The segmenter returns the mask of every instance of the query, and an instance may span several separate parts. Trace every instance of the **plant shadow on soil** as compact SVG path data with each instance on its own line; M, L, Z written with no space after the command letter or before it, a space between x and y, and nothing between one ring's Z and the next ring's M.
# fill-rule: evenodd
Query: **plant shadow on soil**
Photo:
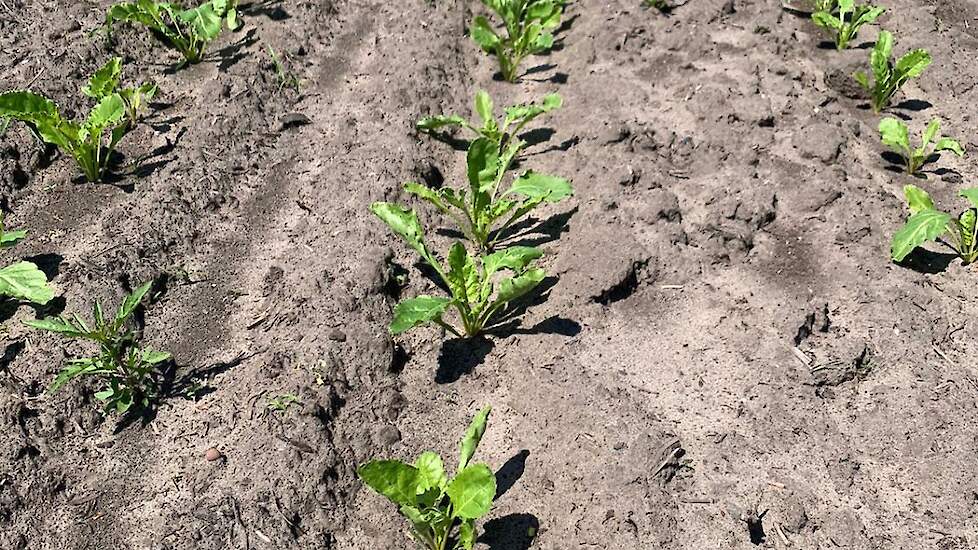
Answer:
M536 534L539 529L539 521L536 516L526 513L518 513L488 520L483 526L483 535L479 537L478 542L488 545L490 550L528 550L532 545Z
M496 345L486 335L498 338L504 338L517 334L555 334L571 337L580 333L582 327L576 321L558 316L552 316L528 328L521 328L520 319L530 307L545 302L549 297L549 292L557 282L556 277L547 277L527 296L503 309L493 320L492 325L485 330L485 334L465 339L455 338L444 342L439 354L435 382L439 384L451 383L472 372L482 363Z
M899 264L897 264L922 274L934 274L941 273L947 270L949 266L958 256L952 253L936 252L920 247L918 247Z
M516 484L525 472L526 460L530 454L528 450L523 449L504 463L495 474L497 489L493 500L497 501Z
M238 10L245 15L263 15L274 21L282 21L292 18L281 5L282 0L258 0L248 3L239 5Z

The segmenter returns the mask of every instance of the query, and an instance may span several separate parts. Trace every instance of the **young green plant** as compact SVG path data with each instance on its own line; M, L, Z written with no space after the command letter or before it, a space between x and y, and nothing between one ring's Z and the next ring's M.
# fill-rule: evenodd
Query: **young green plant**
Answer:
M435 323L458 337L477 335L489 326L495 314L511 303L527 294L545 278L545 270L530 267L532 262L543 254L538 248L517 246L473 257L461 242L455 241L448 254L447 265L442 263L425 242L424 231L415 212L390 203L378 202L371 205L371 211L407 242L435 272L451 293L451 297L430 296L424 295L403 300L395 306L394 318L390 326L391 333L397 335L424 324ZM458 329L443 318L450 307L457 311L462 327ZM513 275L499 278L498 274L509 270Z
M26 301L41 305L47 304L54 297L54 290L48 285L47 276L33 263L25 260L0 268L0 296L22 301ZM26 230L17 230L7 231L4 226L2 213L0 216L0 249L9 249L26 238Z
M433 189L419 183L406 183L404 190L430 203L440 211L450 216L458 225L461 231L484 252L492 251L498 242L514 224L524 218L543 203L557 203L573 195L573 189L566 179L529 170L518 175L506 189L502 190L503 183L515 156L525 144L517 139L507 141L507 149L501 152L496 142L483 137L471 142L467 155L469 189L455 189L448 187Z
M475 522L490 511L496 491L496 480L492 471L486 464L472 464L471 460L485 432L490 410L488 405L475 416L460 443L459 463L454 477L448 479L442 458L435 452L424 452L410 465L397 460L375 460L361 466L357 474L366 485L398 506L400 514L411 522L411 537L425 550L471 550L475 545L477 534Z
M92 356L71 359L56 377L49 391L56 392L72 380L84 376L93 376L104 382L104 388L93 395L104 403L106 412L124 413L133 408L147 408L158 399L162 380L161 368L171 357L169 353L154 350L140 345L137 335L130 327L129 321L152 286L148 281L125 298L114 317L108 318L104 315L102 306L96 300L93 306L91 327L76 313L70 318L62 316L30 321L26 324L35 328L60 334L68 338L85 340L98 344L98 353Z
M88 181L96 182L101 180L106 170L111 154L129 129L126 103L118 93L112 93L102 98L82 122L71 121L64 118L53 101L41 95L26 91L13 91L0 94L0 117L6 117L24 122L39 140L56 146L69 155L76 161ZM106 132L110 136L105 139Z
M550 31L559 26L564 7L564 0L481 0L483 4L498 16L502 21L504 29L497 32L487 18L482 15L475 17L470 29L470 33L473 39L484 51L497 57L504 80L511 82L516 80L521 62L528 56L546 52L553 46L554 38Z
M854 0L838 0L837 5L813 13L812 18L813 22L820 27L835 32L835 43L838 50L845 50L863 25L872 23L885 12L885 8L868 5L855 5Z
M151 0L137 0L130 2L124 2L111 6L106 13L105 27L110 37L114 24L118 22L140 23L169 46L181 53L184 59L183 64L194 64L202 61L208 46L218 36L225 25L234 31L240 25L237 16L237 0L211 0L193 8L185 9L176 3L158 2Z
M903 188L911 214L904 226L894 234L891 246L891 257L895 262L900 262L915 249L926 242L936 240L952 249L962 260L965 265L978 261L978 193L978 188L971 188L960 191L960 196L968 200L973 205L956 217L937 209L929 195L923 190L913 185L908 185Z
M879 125L879 130L883 143L899 154L904 160L908 175L916 175L923 166L934 153L941 151L951 151L960 157L964 155L964 150L958 141L948 137L940 137L940 120L936 118L929 123L922 136L921 145L915 149L911 146L908 127L900 120L893 118L884 118ZM936 143L931 146L936 138Z
M138 122L138 118L145 105L156 95L158 88L154 83L146 82L137 87L120 87L122 68L122 60L119 56L111 59L90 78L88 84L82 88L82 93L95 100L100 101L113 94L118 94L125 103L128 125L131 129Z
M561 107L562 99L560 95L555 93L547 95L539 104L524 104L505 107L503 119L497 119L494 110L494 102L487 92L481 90L476 93L474 104L475 111L481 123L470 121L459 115L438 115L421 118L415 125L418 130L425 133L434 134L449 127L461 127L473 132L476 136L484 138L498 144L497 150L501 153L507 150L511 144L519 141L517 137L528 124L536 118Z
M872 108L875 113L879 113L890 104L893 96L910 79L920 76L932 61L931 55L925 50L921 49L913 50L905 54L893 64L891 57L893 46L893 37L891 33L885 30L881 30L870 56L870 63L873 79L872 84L867 74L860 72L853 74L856 81L869 93Z

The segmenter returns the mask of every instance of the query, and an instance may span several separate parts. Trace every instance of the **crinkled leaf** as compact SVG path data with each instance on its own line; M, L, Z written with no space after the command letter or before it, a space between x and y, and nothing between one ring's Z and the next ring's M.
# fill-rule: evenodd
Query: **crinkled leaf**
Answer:
M544 200L548 202L555 203L573 195L573 189L568 180L560 177L537 173L532 171L528 171L516 179L506 194L519 194L531 198Z
M460 523L459 532L458 546L465 550L473 550L476 540L476 531L473 519L468 519Z
M513 246L506 249L497 251L484 257L483 262L484 269L486 273L487 278L501 269L508 269L520 273L526 269L531 262L542 256L542 252L539 248L524 246Z
M977 235L976 234L978 218L978 212L973 208L969 208L962 213L958 219L958 227L960 231L961 251L962 255L968 254L975 249Z
M429 451L421 454L415 461L415 467L418 471L417 490L417 494L422 494L431 489L441 489L445 487L447 480L442 459L437 453Z
M528 270L522 274L512 278L506 279L500 282L497 294L495 305L499 306L519 298L531 291L546 277L545 270L538 268Z
M547 95L541 104L531 104L512 106L506 108L506 123L519 122L521 126L542 114L549 112L562 106L562 97L557 93Z
M911 145L909 139L909 132L908 128L903 122L893 118L885 118L879 122L879 131L881 135L882 141L885 145L904 155L909 155L911 150Z
M446 491L452 503L452 512L455 517L469 519L478 519L489 512L496 490L496 483L494 473L484 464L468 466L460 471L449 484Z
M376 202L370 208L373 213L390 227L394 232L400 236L426 260L432 265L436 266L434 258L429 252L424 241L424 232L416 213L411 209L407 209L395 204L380 202Z
M491 96L483 90L478 90L475 96L475 111L479 116L484 126L494 122L494 105Z
M111 94L116 92L120 81L122 66L122 61L121 57L115 57L111 59L91 76L87 85L82 88L82 93L90 97L99 100Z
M471 303L477 301L479 294L479 276L473 259L461 242L456 241L450 250L448 259L449 269L448 277L453 295L462 303Z
M442 201L442 197L439 192L419 183L413 182L404 184L404 190L409 193L419 197L429 202L441 211L446 212L448 211L446 204Z
M422 118L416 123L416 127L419 131L426 132L431 132L439 130L447 126L462 126L466 124L465 119L458 115L437 115Z
M881 30L870 56L870 63L872 70L877 82L881 82L886 79L890 71L890 56L892 52L893 40L893 36L889 31Z
M416 502L419 471L414 467L395 460L375 460L360 467L357 472L360 478L372 489L397 504L404 506L414 506Z
M951 215L932 209L925 209L912 214L903 227L894 234L891 246L891 256L894 261L900 262L916 248L928 241L934 240L946 231L948 224L951 220Z
M492 52L501 44L501 39L493 29L491 25L484 16L476 16L470 28L470 33L474 41L486 52Z
M390 332L395 335L400 334L417 326L440 319L452 301L450 298L426 296L420 296L404 300L394 307L394 318L390 326Z
M893 69L899 79L905 80L919 76L932 63L932 57L926 50L918 49L909 52L900 58Z
M948 137L944 137L937 141L934 151L943 151L947 150L951 151L960 157L966 153L958 141Z
M48 303L54 297L54 291L48 285L47 276L32 262L22 261L0 269L0 295L19 300L24 300L43 305Z
M812 15L812 20L817 26L838 31L842 28L843 22L838 18L827 12L818 12L813 14Z
M83 127L83 129L91 134L95 139L99 139L103 129L114 126L124 118L126 113L126 108L125 103L119 94L113 93L101 99L97 105L91 111Z
M467 467L479 444L486 430L488 420L491 410L491 406L486 406L474 416L463 437L460 442L459 472Z
M924 210L931 210L935 208L933 201L927 192L915 185L909 184L904 187L904 194L908 204L911 214Z

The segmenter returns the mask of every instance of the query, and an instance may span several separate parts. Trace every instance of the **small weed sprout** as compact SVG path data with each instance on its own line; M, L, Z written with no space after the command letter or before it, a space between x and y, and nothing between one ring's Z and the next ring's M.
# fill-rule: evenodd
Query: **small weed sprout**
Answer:
M470 33L473 39L484 51L497 57L502 75L506 81L513 82L517 78L520 64L528 56L546 52L553 46L554 38L550 31L559 26L564 7L564 0L481 0L483 4L498 16L502 21L505 30L497 32L485 16L476 16L470 28Z
M490 409L486 407L475 416L460 443L459 461L454 478L448 479L442 458L436 453L430 451L422 453L413 464L406 464L397 460L374 460L358 468L358 475L366 485L398 506L399 511L411 524L411 537L425 550L470 550L474 547L477 536L475 521L489 513L496 491L496 480L492 471L486 464L474 464L470 462L485 432Z
M179 52L185 58L181 65L199 63L203 58L209 44L216 39L225 25L232 31L240 26L237 16L237 0L210 0L195 8L185 9L174 3L158 2L151 0L136 0L131 2L124 2L111 6L106 13L105 28L110 40L114 23L125 22L143 25L166 44Z
M272 47L268 46L267 48L271 61L278 87L277 92L281 93L284 89L289 88L293 89L297 94L301 92L301 81L294 72L287 70L284 63L280 57Z
M47 304L54 297L54 291L48 284L47 277L33 262L22 261L0 268L0 296L18 300L26 301L41 305ZM11 248L26 238L27 232L23 230L7 231L4 226L2 213L0 216L0 249Z
M930 64L932 60L931 56L926 50L918 49L910 51L893 63L891 57L893 46L893 36L889 31L881 30L870 56L870 63L873 79L872 84L867 74L860 72L854 73L854 78L870 95L872 109L875 113L879 113L889 105L894 95L910 79L920 76Z
M108 318L104 315L102 307L97 300L93 305L91 326L77 314L69 318L62 316L29 321L25 324L35 328L60 334L68 338L85 340L98 344L98 353L92 356L71 359L58 375L48 391L53 393L59 390L69 382L81 376L95 376L105 384L104 388L93 396L104 402L106 412L124 413L133 408L148 408L158 399L162 380L161 368L171 358L170 354L141 346L137 335L130 327L129 321L151 288L151 282L147 282L125 298L114 317Z
M960 157L964 155L964 150L958 141L948 137L940 137L940 120L936 118L929 123L922 136L921 145L915 149L911 146L908 127L900 120L893 118L884 118L879 125L879 130L883 143L901 156L904 160L908 175L916 175L923 166L934 153L942 151L950 151Z
M290 393L269 397L267 404L267 409L274 412L284 412L293 404L301 404L301 402L297 396Z
M931 197L922 189L913 185L906 185L903 190L911 213L904 226L894 234L891 246L891 258L896 262L901 262L915 249L926 242L936 240L952 249L962 260L965 266L978 260L978 197L978 188L971 188L960 191L960 196L968 200L972 206L956 217L936 209ZM941 236L946 236L948 240L943 240Z
M864 25L872 23L885 12L885 8L868 5L855 5L854 0L838 0L836 13L832 8L815 12L812 16L813 22L818 26L834 32L836 48L841 51L847 48L851 40L855 38L860 28Z

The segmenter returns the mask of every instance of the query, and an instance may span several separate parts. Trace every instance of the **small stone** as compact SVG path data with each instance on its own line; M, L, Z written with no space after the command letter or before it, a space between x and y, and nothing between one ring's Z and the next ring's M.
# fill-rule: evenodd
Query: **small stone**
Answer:
M382 427L375 432L375 441L382 446L390 446L401 440L401 434L397 428L393 426L388 425Z
M305 115L301 113L288 113L279 118L280 127L279 128L280 131L310 124L311 120Z
M345 342L347 338L345 333L338 329L332 329L327 336L330 340L340 342Z
M223 454L215 447L211 447L205 451L204 456L205 460L209 462L213 462L219 460L223 458Z

